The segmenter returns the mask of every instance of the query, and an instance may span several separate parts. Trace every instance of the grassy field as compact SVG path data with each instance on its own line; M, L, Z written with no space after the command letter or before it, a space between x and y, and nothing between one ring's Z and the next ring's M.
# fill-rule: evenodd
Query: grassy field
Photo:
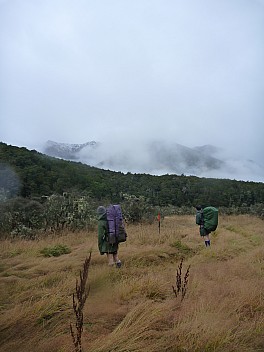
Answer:
M88 279L90 290L84 309L84 328L82 336L83 352L125 352L134 351L161 352L165 351L184 352L188 351L247 352L264 351L264 222L258 218L246 216L220 216L218 229L211 237L211 248L205 248L193 216L177 216L163 219L159 235L157 223L152 225L137 225L127 227L128 241L120 245L120 255L123 265L121 269L107 267L106 257L98 254L96 233L69 233L59 237L42 239L38 241L0 241L0 286L0 352L68 352L74 349L69 327L71 323L75 324L75 317L72 306L72 296L75 291L75 285L86 257L92 253ZM183 257L182 278L190 265L186 294L182 300L181 292L176 298L172 286L176 287L176 273ZM58 256L45 257L45 253L51 253L54 248L70 249L68 253Z

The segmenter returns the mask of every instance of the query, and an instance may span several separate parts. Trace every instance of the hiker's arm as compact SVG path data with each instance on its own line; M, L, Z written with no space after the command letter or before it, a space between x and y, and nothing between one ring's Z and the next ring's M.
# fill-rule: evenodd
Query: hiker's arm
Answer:
M107 227L106 226L103 222L99 222L98 225L98 246L100 253L101 251L103 242L106 240L107 231Z
M201 225L202 223L202 219L201 214L202 213L198 212L196 214L196 223L197 225Z

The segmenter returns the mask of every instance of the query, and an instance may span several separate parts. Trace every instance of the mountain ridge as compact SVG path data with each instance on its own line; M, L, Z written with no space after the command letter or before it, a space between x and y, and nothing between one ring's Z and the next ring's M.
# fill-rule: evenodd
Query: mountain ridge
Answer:
M52 141L46 141L43 152L47 155L64 159L69 160L81 161L92 166L107 168L117 171L133 171L132 169L143 164L146 171L151 173L155 170L169 170L173 173L177 173L194 172L198 170L216 170L220 168L223 163L223 161L211 155L211 150L216 150L215 146L205 146L192 148L176 143L169 144L159 141L153 141L147 144L141 153L137 151L135 156L132 148L123 148L119 150L114 150L111 154L111 148L103 143L93 141L80 144L74 144L60 143ZM204 148L202 152L196 148Z
M46 155L57 157L68 160L73 159L77 159L78 157L78 152L79 152L84 148L88 146L93 147L97 144L96 143L95 141L88 142L80 144L76 144L60 143L54 141L49 140L45 143L44 150Z
M48 140L41 151L47 155L73 161L81 162L88 165L97 167L114 171L138 173L148 173L153 175L174 174L179 174L192 175L200 177L226 178L250 181L263 182L264 178L264 168L253 161L230 157L226 157L222 149L210 144L200 146L190 147L174 142L155 140L151 141L118 145L110 141L100 142L92 141L78 144L60 143Z

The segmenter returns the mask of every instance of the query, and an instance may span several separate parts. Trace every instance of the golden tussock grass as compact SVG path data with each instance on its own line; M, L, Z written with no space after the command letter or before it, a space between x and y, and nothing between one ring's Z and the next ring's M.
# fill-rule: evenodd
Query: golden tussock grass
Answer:
M1 311L0 326L1 352L19 351L24 352L69 352L74 350L69 327L74 321L72 301L76 280L86 257L92 253L88 279L90 291L83 310L84 316L82 339L83 352L120 352L139 351L158 352L162 351L181 352L197 351L212 352L257 352L264 351L264 232L263 221L257 218L248 216L220 216L218 230L211 235L211 248L205 248L193 216L176 216L165 218L162 222L159 235L157 223L150 225L132 225L127 227L128 241L120 245L120 258L123 264L121 269L108 267L106 258L98 253L96 232L84 233L68 233L58 237L49 237L36 241L11 241L5 240L0 242L0 307ZM189 279L185 298L175 297L172 287L176 285L176 271L183 257L182 275L190 265ZM56 246L58 244L67 246L72 252L56 257L44 257L40 252L46 247Z

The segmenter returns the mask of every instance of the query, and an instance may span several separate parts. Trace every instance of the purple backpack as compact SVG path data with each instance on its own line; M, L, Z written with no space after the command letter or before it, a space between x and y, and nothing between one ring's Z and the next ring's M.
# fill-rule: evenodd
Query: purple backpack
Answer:
M120 243L121 242L125 242L127 237L127 235L124 226L121 208L120 205L109 205L106 209L107 218L108 226L108 240L110 244Z

